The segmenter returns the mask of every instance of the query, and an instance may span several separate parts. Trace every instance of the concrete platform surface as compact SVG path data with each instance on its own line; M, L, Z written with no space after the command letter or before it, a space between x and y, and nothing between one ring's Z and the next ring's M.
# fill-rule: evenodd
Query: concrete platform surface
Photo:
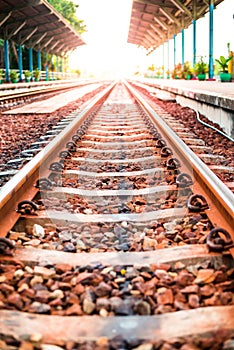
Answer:
M234 111L234 82L222 82L217 80L213 81L186 80L180 79L163 79L145 78L138 81L145 83L160 89L164 90L195 100L230 110Z
M79 87L70 91L59 93L55 96L50 98L45 98L44 100L31 103L27 105L20 107L14 108L10 110L3 112L3 114L42 114L51 113L64 106L71 102L75 101L79 98L92 91L98 88L101 84L90 84L90 85Z

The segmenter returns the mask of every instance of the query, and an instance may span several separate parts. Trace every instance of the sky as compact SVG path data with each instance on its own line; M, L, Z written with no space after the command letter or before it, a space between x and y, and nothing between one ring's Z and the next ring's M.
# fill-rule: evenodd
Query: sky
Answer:
M172 40L164 44L164 63L163 60L163 47L161 46L150 55L146 56L146 50L135 45L127 43L128 33L131 15L132 0L72 0L79 6L77 10L77 17L83 20L87 28L87 32L82 34L82 38L86 44L79 47L70 55L70 65L72 69L80 69L83 78L93 76L97 78L109 79L118 79L131 76L136 71L144 72L153 63L157 68L163 65L173 68L173 61L174 49ZM219 58L220 55L228 56L227 43L230 42L231 50L234 50L234 0L224 0L214 11L214 58ZM209 14L197 21L197 56L202 55L208 62L209 50ZM190 26L185 32L185 61L192 61L193 50L192 49L192 27ZM178 63L182 61L182 53L181 34L178 34L176 40L177 44L176 55L176 60Z

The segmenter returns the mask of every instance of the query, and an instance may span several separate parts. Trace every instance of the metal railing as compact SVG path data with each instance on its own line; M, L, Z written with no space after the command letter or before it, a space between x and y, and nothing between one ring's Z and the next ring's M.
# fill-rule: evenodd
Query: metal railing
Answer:
M72 80L77 79L79 78L79 74L70 72L53 72L49 71L47 74L46 71L41 71L40 74L40 81L65 80ZM6 83L6 76L5 69L1 69L0 67L0 82L4 83L5 81ZM17 77L14 82L19 82L19 70L17 69L13 69L9 71L9 78L10 82L13 82L13 79L10 79L10 72L12 71L16 72ZM25 76L25 72L28 70L23 70L23 77L22 81L24 82L28 81L27 80ZM29 80L32 81L37 81L34 77L33 71Z

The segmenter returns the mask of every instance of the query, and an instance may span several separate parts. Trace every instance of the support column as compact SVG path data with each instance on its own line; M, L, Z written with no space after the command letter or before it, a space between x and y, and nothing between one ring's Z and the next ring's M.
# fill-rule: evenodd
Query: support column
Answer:
M49 75L48 62L48 55L46 52L46 68L45 66L46 70L46 81L50 80L49 79Z
M193 26L193 68L195 67L196 63L196 20L193 20L192 24Z
M23 68L22 53L22 47L19 43L18 48L18 60L19 76L19 81L22 82L23 80Z
M167 78L170 78L170 72L169 74L170 70L170 48L169 41L168 39L167 50L168 48L167 53L167 57L168 55L167 59L168 63L167 68L168 66L167 73Z
M163 49L162 47L163 51L163 67L162 72L163 80L165 77L165 45L163 42Z
M60 71L62 74L63 70L63 59L64 58L60 57Z
M58 56L56 54L56 76L58 79L59 65Z
M42 71L41 70L41 52L39 51L37 51L37 66L38 70Z
M4 40L4 57L5 73L5 78L6 82L10 82L9 70L10 70L9 53L9 44L8 40Z
M181 32L182 36L182 67L184 67L184 27Z
M54 79L55 81L54 76L55 67L53 61L54 63L53 55L52 53L51 60L51 78L53 81Z
M176 35L173 36L174 44L174 66L176 66Z
M213 15L214 7L213 0L210 0L209 13L209 79L213 79L214 74L213 63Z
M28 53L29 51L29 70L31 73L31 79L32 81L33 67L33 49L31 48L30 47Z

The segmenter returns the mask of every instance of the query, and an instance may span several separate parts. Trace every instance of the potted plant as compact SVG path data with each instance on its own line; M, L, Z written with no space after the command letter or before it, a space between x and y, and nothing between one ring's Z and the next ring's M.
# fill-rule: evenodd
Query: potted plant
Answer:
M41 73L39 69L37 68L36 68L33 73L33 74L35 81L39 81L40 79L40 75Z
M10 73L10 78L11 82L16 83L18 82L18 72L15 70L11 70Z
M166 75L167 79L170 79L170 72L169 68L166 72Z
M233 56L226 58L224 56L220 56L220 58L215 60L218 64L220 69L220 73L219 74L221 82L230 82L232 77L232 76L228 71L228 63L231 59L232 61Z
M172 72L172 78L175 79L181 79L182 77L182 72L183 68L181 63L178 63L178 64L174 66L174 68Z
M193 75L193 72L192 67L191 67L189 62L187 62L189 61L185 62L181 73L183 79L187 79L188 80L192 79Z
M31 72L29 70L25 70L27 71L24 71L25 79L26 82L30 82L31 78Z
M194 70L196 75L199 81L200 80L205 80L206 78L206 74L208 71L208 67L207 62L206 64L203 60L203 57L201 57L199 63L198 61L195 65L195 70Z
M162 70L161 67L157 67L155 72L156 76L156 78L159 78L157 79L161 78L162 74Z
M3 81L4 75L4 70L2 69L0 69L0 85Z

